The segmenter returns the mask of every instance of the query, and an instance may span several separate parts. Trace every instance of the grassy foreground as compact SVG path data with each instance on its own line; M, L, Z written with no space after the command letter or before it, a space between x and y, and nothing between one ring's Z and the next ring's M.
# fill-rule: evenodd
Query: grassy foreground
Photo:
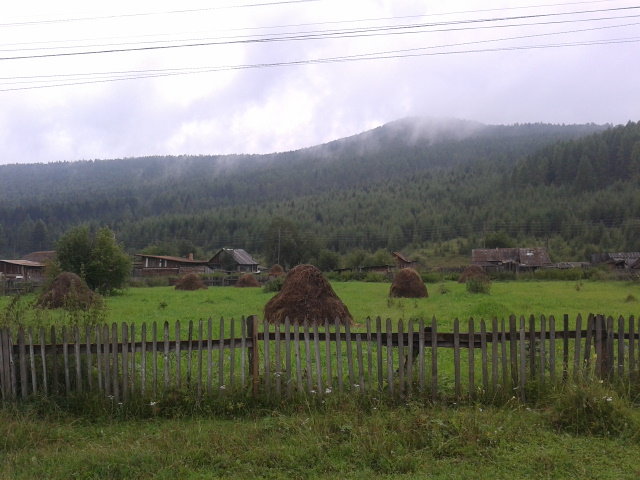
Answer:
M637 432L628 428L614 434L592 435L558 428L551 406L533 409L515 404L499 408L469 405L457 407L427 406L416 403L387 406L374 402L360 406L345 399L323 408L300 405L283 413L276 410L255 410L238 418L225 417L189 416L185 418L99 419L52 413L44 416L6 408L0 411L0 479L108 479L337 478L530 479L635 479L640 476L640 439ZM638 411L631 413L637 424Z

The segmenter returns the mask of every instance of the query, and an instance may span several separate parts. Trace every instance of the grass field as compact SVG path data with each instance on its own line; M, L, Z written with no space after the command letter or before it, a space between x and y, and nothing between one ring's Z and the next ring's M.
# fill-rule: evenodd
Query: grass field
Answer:
M606 281L529 281L525 282L493 282L490 294L474 294L467 292L464 285L452 282L428 285L429 299L389 299L389 283L341 282L332 283L335 291L346 304L357 323L362 323L367 316L397 319L419 318L430 319L435 316L443 327L449 326L454 318L467 319L471 317L478 319L504 318L510 315L553 315L559 318L568 313L572 321L578 314L601 313L616 317L620 315L626 317L640 314L640 283ZM176 321L184 322L209 318L237 318L254 314L262 316L263 307L273 295L256 288L213 287L206 290L192 291L177 291L171 287L130 288L121 295L107 298L106 321L111 322L125 321L129 323ZM23 323L30 325L45 325L64 322L69 315L62 311L50 312L26 308L33 298L27 295L21 303ZM6 312L10 297L0 297L0 312Z

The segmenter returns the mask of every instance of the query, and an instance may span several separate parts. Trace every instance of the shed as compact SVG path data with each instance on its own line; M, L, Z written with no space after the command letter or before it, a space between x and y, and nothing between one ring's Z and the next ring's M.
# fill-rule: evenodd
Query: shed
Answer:
M417 262L413 261L409 259L401 253L399 252L392 252L392 255L395 259L396 264L397 268L401 269L404 268L413 268L415 267Z
M208 262L209 267L215 270L233 271L240 272L259 272L259 264L252 256L243 249L225 248L220 248Z
M170 256L139 254L135 254L136 260L134 267L134 276L151 276L174 275L183 275L189 273L210 273L210 269L207 260L198 260L194 259L191 253L188 258Z
M26 260L0 260L0 274L9 279L32 281L43 281L45 265L42 263Z
M552 266L550 258L545 248L537 247L532 248L506 248L484 249L472 249L472 264L483 267L486 271L533 271L539 268Z
M591 257L591 264L608 264L616 268L620 269L639 268L636 266L640 258L640 252L617 252L613 253L605 253L593 254Z

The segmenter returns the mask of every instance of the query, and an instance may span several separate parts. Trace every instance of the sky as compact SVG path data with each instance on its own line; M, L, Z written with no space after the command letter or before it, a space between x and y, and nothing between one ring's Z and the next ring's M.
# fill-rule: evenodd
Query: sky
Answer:
M152 155L199 155L278 152L298 149L353 135L403 117L459 118L490 124L534 123L623 123L640 120L640 2L613 0L586 1L538 0L499 1L311 0L128 1L112 0L108 2L26 0L4 4L0 24L0 164L108 159Z

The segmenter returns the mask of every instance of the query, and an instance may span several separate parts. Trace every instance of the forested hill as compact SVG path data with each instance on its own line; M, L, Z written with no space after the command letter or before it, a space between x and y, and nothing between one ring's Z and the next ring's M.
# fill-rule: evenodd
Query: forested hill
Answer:
M410 117L355 136L298 151L266 155L155 157L33 165L0 165L0 252L4 257L51 247L56 238L69 227L84 222L112 227L130 251L156 246L155 250L182 255L188 250L206 253L224 245L247 248L268 259L273 246L269 243L277 223L281 241L289 234L299 258L306 261L326 249L344 252L357 246L365 249L417 247L457 239L458 248L466 249L493 232L506 232L511 239L555 241L565 250L563 254L580 255L575 229L587 229L593 222L581 204L571 211L565 189L553 182L535 180L535 189L526 181L543 157L559 163L554 153L596 142L615 143L617 134L637 127L636 123L611 129L594 125L538 125L492 126L453 120L444 122ZM607 232L597 243L625 241L618 225L603 225ZM591 237L584 243L594 246Z

